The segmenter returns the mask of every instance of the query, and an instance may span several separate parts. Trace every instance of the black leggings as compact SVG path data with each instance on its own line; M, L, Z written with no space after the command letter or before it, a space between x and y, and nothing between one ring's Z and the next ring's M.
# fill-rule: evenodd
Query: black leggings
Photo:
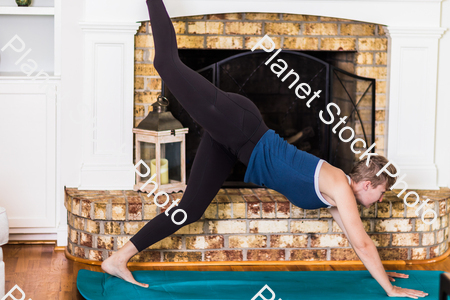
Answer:
M161 213L145 225L131 240L139 252L175 232L182 227L200 219L230 173L232 168L238 159L247 166L253 149L259 140L269 128L265 124L259 111L255 104L246 97L233 93L228 93L219 89L202 76L185 65L179 58L175 32L162 0L147 0L155 48L154 66L169 89L183 107L198 124L204 128L204 132L194 160L187 186L182 198L176 209L183 209L187 215L186 221L181 225L177 225L172 222L171 217Z

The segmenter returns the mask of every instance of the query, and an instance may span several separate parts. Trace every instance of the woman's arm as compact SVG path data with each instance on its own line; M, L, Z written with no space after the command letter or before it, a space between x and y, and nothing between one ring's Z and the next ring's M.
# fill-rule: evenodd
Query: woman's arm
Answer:
M343 227L342 221L340 217L339 213L336 207L330 207L332 208L328 208L328 210L347 238L348 240L348 236L344 226ZM394 277L401 278L408 278L409 276L410 275L394 272L386 272L391 282L395 281ZM353 247L351 244L351 243L349 244Z
M350 192L352 198L347 199L353 199L353 201L347 201L353 203L356 208L356 214L348 216L348 213L341 214L340 211L346 206L342 205L342 201L336 201L337 207L328 208L329 210L335 220L341 228L349 241L355 252L363 263L374 279L380 284L389 297L408 297L417 299L417 297L423 297L429 294L420 291L411 289L406 289L392 285L379 256L376 246L364 230L361 219L360 219L353 193ZM361 240L357 249L354 245L353 240L361 236ZM356 215L360 222L355 222L355 215ZM365 235L361 235L361 229L364 231ZM359 226L359 228L355 228L354 226ZM354 238L350 238L351 235Z
M378 252L373 242L364 230L362 222L358 214L357 216L360 221L360 224L354 224L349 231L353 235L353 239L358 239L359 243L357 248L355 245L346 229L347 228L341 218L338 207L329 208L329 210L335 220L341 228L349 241L355 252L371 274L383 288L388 295L394 289L381 262ZM353 230L355 226L360 226L359 230ZM357 213L358 211L356 205L356 199L354 203L355 205ZM364 233L363 235L361 232L361 228ZM369 245L372 244L372 247Z

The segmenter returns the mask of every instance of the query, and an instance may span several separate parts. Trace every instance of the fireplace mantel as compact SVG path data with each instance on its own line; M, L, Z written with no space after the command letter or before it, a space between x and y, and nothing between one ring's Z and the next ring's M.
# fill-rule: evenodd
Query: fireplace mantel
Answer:
M171 17L177 17L197 15L243 12L278 13L304 14L348 19L394 26L440 27L441 0L311 0L192 0L166 0L164 2ZM110 1L102 0L100 1L86 1L86 17L90 19L100 21L112 20L145 21L149 19L145 0L131 1L124 4L118 0Z
M166 5L171 17L237 12L293 13L343 18L385 25L389 36L387 113L388 123L387 157L399 167L401 175L406 174L405 180L409 189L438 189L438 169L436 165L436 119L439 40L447 28L440 28L442 0L410 1L392 0L388 1L332 0L323 1L283 0L259 1L253 0L226 1L206 0L165 0ZM133 87L131 83L134 53L133 39L140 21L148 20L147 8L144 0L126 2L118 0L85 1L85 19L82 24L85 44L84 77L84 96L91 113L86 116L83 140L83 164L79 189L132 189L134 177L133 167L131 163L132 145ZM106 61L116 61L113 71ZM109 93L104 92L105 87L109 87Z

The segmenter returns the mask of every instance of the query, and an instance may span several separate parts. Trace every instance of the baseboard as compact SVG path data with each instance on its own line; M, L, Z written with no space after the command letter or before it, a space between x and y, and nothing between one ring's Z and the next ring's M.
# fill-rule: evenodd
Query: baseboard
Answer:
M57 241L57 233L43 233L45 234L39 233L11 233L11 230L9 236L9 241L11 242L24 241L53 241L53 242Z
M11 240L6 244L9 245L49 245L56 245L56 240L16 240L11 241ZM65 247L60 247L63 248Z

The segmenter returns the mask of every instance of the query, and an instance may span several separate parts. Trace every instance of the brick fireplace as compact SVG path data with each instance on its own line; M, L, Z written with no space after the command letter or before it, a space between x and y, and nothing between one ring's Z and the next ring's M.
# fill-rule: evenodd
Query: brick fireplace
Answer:
M336 18L288 14L239 13L185 17L172 19L176 30L179 49L219 49L250 50L266 33L275 41L277 49L304 51L342 51L335 61L336 66L357 75L376 79L376 119L375 126L376 140L376 152L381 155L385 155L386 118L387 40L386 33L381 25ZM146 21L139 29L136 39L135 62L135 126L148 114L148 108L156 99L161 92L161 80L152 64L153 54L153 43L150 24ZM346 53L355 53L353 62L347 59ZM356 135L362 135L361 127L356 126Z
M303 210L290 204L285 197L270 189L224 189L220 190L201 220L184 228L133 258L135 262L179 262L321 261L359 260L344 235L326 210ZM342 58L335 61L338 67L361 76L376 78L376 153L386 155L387 125L388 38L382 25L328 17L279 13L228 13L193 16L173 19L180 49L214 49L249 50L265 34L271 35L279 48L302 51L342 51ZM81 191L67 188L65 205L68 211L69 228L68 253L74 257L98 261L104 260L120 247L148 221L164 211L147 201L143 194L130 191ZM418 260L435 258L444 254L448 247L448 215L450 211L450 193L447 188L439 191L419 191L420 195L426 194L432 200L422 210L430 208L438 212L438 220L432 225L427 225L414 215L414 209L405 207L402 200L389 193L383 202L366 209L358 205L365 228L379 249L382 260ZM154 53L150 27L148 22L143 22L135 37L134 126L138 124L148 113L148 109L161 92L161 80L152 64ZM347 52L355 52L353 62L343 58ZM171 193L171 198L181 198L182 193Z

